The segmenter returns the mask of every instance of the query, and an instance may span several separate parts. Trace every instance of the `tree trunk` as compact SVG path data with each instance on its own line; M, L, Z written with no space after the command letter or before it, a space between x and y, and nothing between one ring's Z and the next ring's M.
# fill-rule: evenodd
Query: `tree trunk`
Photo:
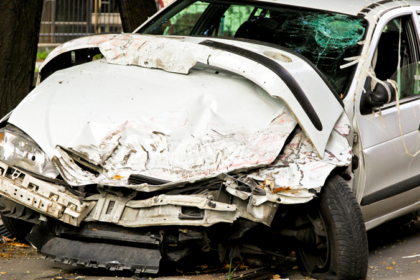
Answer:
M157 9L155 0L119 0L117 1L121 17L123 30L127 33L131 33L151 16L157 12Z
M43 0L15 0L11 1L7 0L0 0L0 118L5 115L17 106L20 101L29 93L33 83L37 50L37 46L39 38L41 20L43 5Z

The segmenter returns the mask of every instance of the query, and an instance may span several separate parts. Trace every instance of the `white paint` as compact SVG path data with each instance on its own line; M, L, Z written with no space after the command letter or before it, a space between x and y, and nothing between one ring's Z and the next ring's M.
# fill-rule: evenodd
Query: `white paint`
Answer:
M276 52L276 57L285 56L293 62L275 59L271 56L267 56L286 70L302 89L320 120L322 124L322 131L317 129L292 91L280 77L270 69L256 61L246 57L200 45L204 38L194 38L155 36L121 34L117 35L94 36L77 39L65 44L52 52L47 59L43 66L56 56L64 52L89 47L98 47L106 58L108 63L122 65L135 65L147 68L157 68L176 73L188 74L190 69L198 62L218 67L244 77L253 82L269 93L273 97L283 99L311 140L319 156L323 157L324 150L330 134L343 109L335 98L331 98L332 93L317 72L303 60L293 54L273 48L255 44L212 38L212 40L239 47L263 56L269 53Z
M6 163L0 162L0 194L10 200L21 204L40 213L57 219L74 226L79 226L83 220L96 205L96 201L88 202L80 202L78 197L69 192L63 187L43 181L21 172L20 174L23 174L23 181L16 178L7 178L6 174L9 167Z
M90 161L104 165L108 171L103 177L82 176L73 167L73 185L99 182L125 186L128 175L139 173L173 181L196 179L206 176L216 176L221 173L243 168L268 165L277 157L288 135L297 123L281 100L272 98L259 87L247 80L228 72L203 66L192 69L189 75L174 74L159 70L113 65L98 61L57 72L42 83L16 109L10 121L30 135L52 159L55 155L62 160L66 158L55 149L57 145L88 154ZM111 180L115 175L124 176L124 180Z
M262 169L248 176L259 181L264 181L268 174L272 174L276 181L276 186L284 188L291 187L291 192L295 188L313 189L320 191L331 171L338 166L347 166L351 163L352 155L352 149L346 138L350 133L351 129L344 129L350 127L350 123L344 112L330 136L323 159L319 159L316 155L314 147L303 131L298 132L290 143L285 148L283 153L273 162L271 167ZM281 191L276 194L282 194L286 191ZM287 165L289 167L275 167ZM297 194L303 191L296 191Z
M274 172L277 186L295 188L290 191L273 192L268 188L266 197L254 198L258 206L269 201L277 203L305 203L314 197L307 189L320 189L330 172L337 166L349 165L351 157L351 149L345 137L350 133L350 125L338 102L315 71L299 58L283 51L253 44L215 39L262 55L267 54L288 71L303 89L322 121L324 131L317 131L288 87L274 72L254 61L231 53L199 45L202 39L192 38L187 39L124 34L87 37L67 43L53 52L48 61L61 53L75 49L98 46L108 62L103 60L69 68L55 73L35 89L15 110L9 121L30 135L55 162L62 176L72 185L101 184L126 187L129 174L140 174L176 182L192 182L234 171L258 167L264 168L250 176L263 182L267 175ZM82 154L92 163L103 166L105 172L97 177L81 169L59 146L72 149ZM286 140L299 121L306 133L300 132L286 148L284 155L278 156ZM142 186L129 186L139 191L151 191L164 187ZM289 167L275 167L286 163ZM340 115L344 116L336 123ZM203 65L209 64L218 68Z

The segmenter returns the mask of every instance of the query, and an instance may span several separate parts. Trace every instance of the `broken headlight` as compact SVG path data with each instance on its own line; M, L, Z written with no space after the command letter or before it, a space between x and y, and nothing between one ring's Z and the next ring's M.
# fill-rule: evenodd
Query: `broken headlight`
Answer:
M41 149L30 137L20 130L9 124L4 128L0 129L0 160L12 166L37 173L52 178L57 178L58 173L50 160L47 156Z

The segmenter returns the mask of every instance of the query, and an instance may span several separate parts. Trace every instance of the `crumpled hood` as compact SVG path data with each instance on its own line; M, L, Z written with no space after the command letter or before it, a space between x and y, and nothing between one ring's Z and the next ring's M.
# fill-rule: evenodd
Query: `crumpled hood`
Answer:
M245 43L240 43L246 54L236 53L237 49L223 51L207 46L194 47L204 40L192 39L185 40L136 35L108 35L84 38L65 44L52 53L47 62L62 52L93 45L99 46L106 59L73 67L54 73L36 88L14 111L9 121L30 135L51 158L56 158L62 175L72 185L99 183L115 185L125 185L130 174L141 174L171 181L192 181L233 171L266 166L275 161L290 134L299 122L313 144L315 153L322 156L334 126L344 111L317 73L302 60L290 54L268 53L272 48ZM98 177L83 170L71 160L65 149L72 149L87 158L90 162L104 167L105 173ZM250 52L266 54L283 67L279 69L255 61L255 57L248 57ZM305 112L305 102L309 103L323 126L320 130ZM282 81L288 78L278 71L287 73L305 95L306 101L296 95L290 83Z
M71 148L85 155L94 163L106 166L109 171L108 179L117 176L125 178L132 173L145 174L171 181L225 172L242 167L268 164L276 158L286 139L297 123L282 101L274 99L253 83L243 78L214 68L196 67L188 76L141 68L110 65L101 60L60 71L50 77L34 90L29 97L16 108L9 121L28 133L50 157L58 156L56 146ZM95 178L87 177L76 183L88 183Z
M61 54L79 49L98 47L102 54L106 57L107 63L121 65L134 65L146 68L156 68L175 73L188 74L191 68L198 63L205 64L221 68L246 78L262 88L272 97L282 99L293 113L313 144L319 157L322 158L331 131L344 110L340 99L326 83L317 69L306 60L294 53L281 48L271 47L253 43L215 38L208 40L204 38L164 36L155 36L135 34L121 34L119 35L107 35L86 37L70 41L55 49L46 60L40 70L42 75L42 68Z

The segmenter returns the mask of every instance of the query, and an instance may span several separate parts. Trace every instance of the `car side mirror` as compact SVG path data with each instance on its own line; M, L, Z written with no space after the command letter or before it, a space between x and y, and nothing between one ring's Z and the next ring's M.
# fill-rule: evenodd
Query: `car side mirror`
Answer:
M365 91L362 95L360 109L362 115L371 114L374 109L379 108L386 104L387 104L396 100L396 91L394 87L391 83L387 82L381 83L377 83L373 90L371 89L372 77L367 77L365 84ZM388 90L391 93L391 97L389 97ZM389 88L387 89L385 85Z

